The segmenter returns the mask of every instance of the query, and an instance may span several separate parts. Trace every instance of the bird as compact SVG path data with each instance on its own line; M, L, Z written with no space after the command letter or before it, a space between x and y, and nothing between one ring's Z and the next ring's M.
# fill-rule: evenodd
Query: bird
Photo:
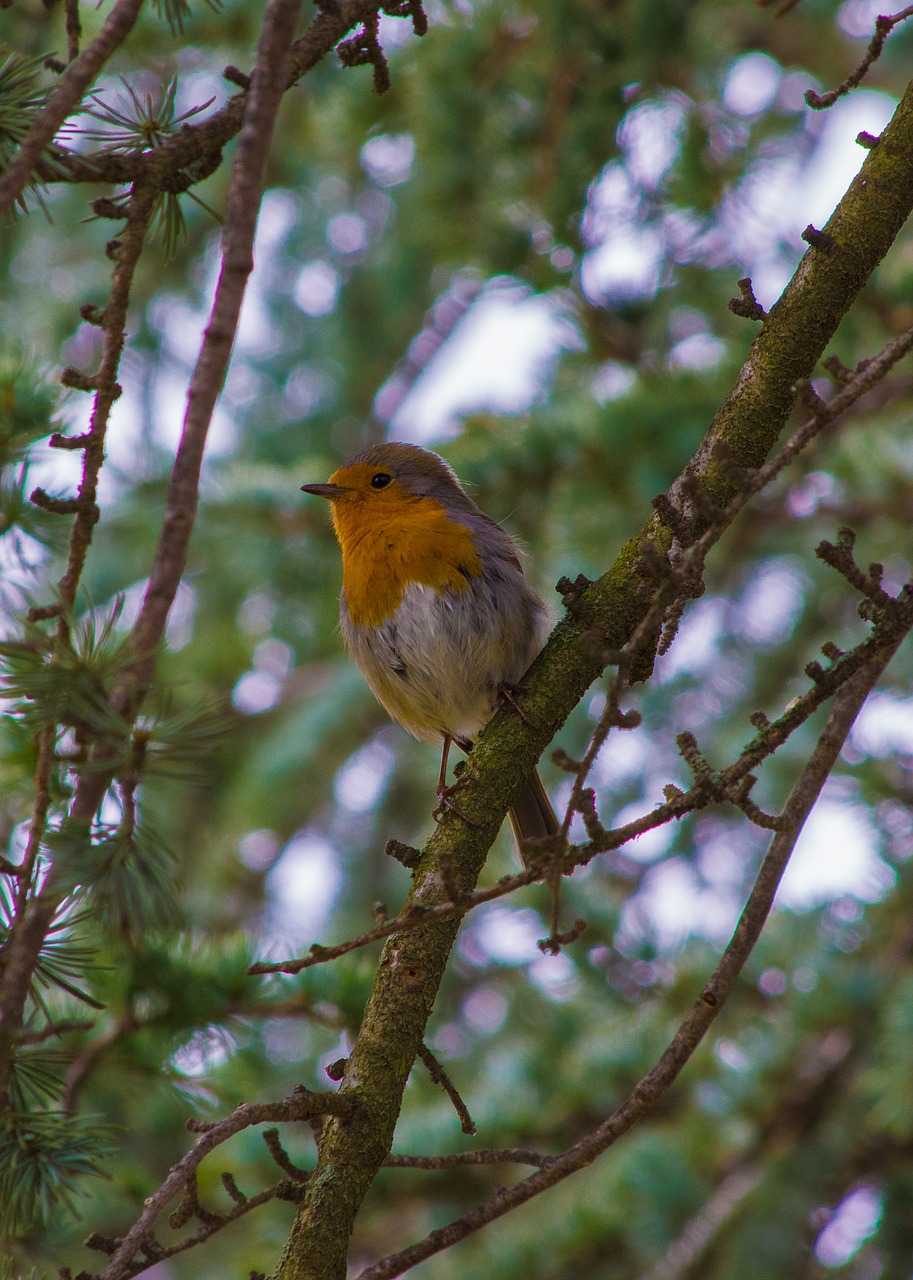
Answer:
M461 815L445 779L451 742L466 751L503 698L512 702L521 680L544 641L548 625L547 608L524 574L519 549L510 535L468 496L451 466L436 453L410 443L392 442L369 447L342 464L325 482L302 484L302 492L330 500L334 530L342 552L343 586L340 598L340 628L347 647L378 701L410 734L423 741L443 743L435 819L449 809ZM524 840L558 834L560 824L537 771L533 772L514 801L509 816L522 857Z

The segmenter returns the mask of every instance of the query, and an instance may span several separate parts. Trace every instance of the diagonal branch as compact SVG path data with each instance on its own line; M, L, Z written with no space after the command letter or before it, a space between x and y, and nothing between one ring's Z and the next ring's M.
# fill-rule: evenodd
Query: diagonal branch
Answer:
M96 183L101 181L115 183L151 182L170 191L183 190L212 172L219 159L221 151L238 133L245 115L248 93L248 78L230 67L228 78L234 83L243 83L244 91L233 96L222 109L196 124L186 125L154 150L130 154L102 151L92 154L62 153L54 157L54 165L37 164L37 175L42 182ZM358 24L370 24L385 7L380 0L336 0L322 7L304 34L290 45L284 88L288 89L311 70ZM393 16L412 17L415 34L421 34L422 22L410 13L400 12ZM391 13L396 6L386 5L386 10Z
M502 1189L483 1205L420 1242L362 1271L357 1280L389 1280L459 1241L584 1168L622 1137L658 1103L684 1068L729 997L761 933L772 906L776 891L803 826L832 770L857 714L901 642L887 646L838 694L816 748L796 782L783 812L788 825L774 836L751 893L730 942L714 972L658 1062L636 1085L626 1101L605 1121L534 1174L510 1188Z
M0 176L0 212L13 206L29 182L42 154L66 118L75 108L103 65L128 36L136 21L144 0L118 0L105 22L99 34L67 68L58 86L45 105L37 114L16 155Z

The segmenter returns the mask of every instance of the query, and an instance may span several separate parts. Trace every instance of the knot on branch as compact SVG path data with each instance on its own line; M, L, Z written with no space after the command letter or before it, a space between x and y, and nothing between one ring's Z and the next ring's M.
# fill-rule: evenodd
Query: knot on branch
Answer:
M121 1243L121 1238L106 1236L98 1232L92 1232L83 1242L85 1247L94 1251L101 1252L109 1256L114 1254Z
M730 298L727 304L729 310L739 317L754 321L763 322L767 317L767 312L758 302L754 294L751 278L745 277L736 282L740 293L740 298Z
M801 238L813 248L824 251L832 249L836 243L833 238L828 232L817 229L810 223L801 234Z
M837 546L824 539L816 549L816 555L845 578L865 598L860 605L860 615L868 621L874 621L885 614L896 602L894 597L884 590L882 583L884 570L881 564L871 563L866 573L857 565L853 552L855 536L850 529L840 529Z
M92 303L83 303L79 308L79 314L82 319L88 323L98 327L103 327L105 319L105 311Z
M178 1207L168 1216L169 1225L174 1229L179 1229L195 1218L204 1226L213 1227L222 1221L223 1216L206 1210L201 1204L198 1197L198 1187L196 1173L191 1171L186 1180L184 1186L184 1193Z
M552 762L567 773L576 774L580 772L583 767L583 763L579 760L573 758L562 748L556 748L551 754Z
M563 947L571 945L580 937L587 927L587 921L582 918L577 918L569 930L553 932L550 936L537 941L537 948L544 954L558 955Z
M95 199L91 205L92 211L96 217L112 220L125 220L128 213L128 207L126 199L116 199L109 197L103 196Z
M857 136L855 140L857 144L867 150L873 150L881 141L880 137L871 134L865 131L861 131Z
M801 406L809 416L817 418L827 414L828 407L819 395L811 381L807 379L802 379L795 384L796 396Z
M239 87L245 92L249 90L251 82L251 77L233 65L225 67L222 74L225 79Z
M97 378L91 375L87 375L72 367L68 366L63 369L60 375L60 381L62 385L71 389L87 392L93 392L97 386Z
M657 652L660 657L668 652L676 637L685 610L690 601L701 598L705 592L706 586L699 572L681 574L678 595L669 607L662 624L662 628L657 647Z
M651 500L651 504L662 522L673 534L676 539L684 546L690 546L694 539L693 524L680 509L673 504L665 492L657 495Z
M689 730L679 734L676 739L676 744L681 755L691 770L697 786L708 801L711 800L719 802L729 798L728 790L720 774L713 769L699 748L695 737Z
M300 1204L303 1200L307 1189L305 1184L295 1182L287 1180L283 1180L275 1187L275 1198L288 1203Z
M578 617L580 612L579 605L582 597L586 590L593 584L584 574L580 574L572 581L566 576L559 579L555 589L562 595L562 605L572 617Z
M384 853L398 861L410 871L416 870L421 860L421 853L418 849L391 838L385 843Z
M581 788L575 802L574 808L581 815L587 835L591 842L596 843L604 838L606 831L598 816L595 791L592 787Z
M823 366L831 376L836 384L843 386L849 384L852 380L855 372L846 367L837 355L830 355L822 361Z

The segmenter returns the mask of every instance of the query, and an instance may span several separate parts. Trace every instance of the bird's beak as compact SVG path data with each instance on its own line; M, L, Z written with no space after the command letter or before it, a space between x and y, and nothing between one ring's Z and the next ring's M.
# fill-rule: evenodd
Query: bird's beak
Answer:
M301 486L301 491L314 495L324 497L328 499L333 499L342 497L349 491L345 488L331 483L314 483Z

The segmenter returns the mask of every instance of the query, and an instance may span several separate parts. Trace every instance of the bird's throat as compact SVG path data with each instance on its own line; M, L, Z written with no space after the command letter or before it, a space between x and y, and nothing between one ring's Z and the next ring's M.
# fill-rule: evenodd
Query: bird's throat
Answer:
M442 592L465 590L472 578L481 574L481 563L470 528L451 519L436 500L424 497L397 501L373 502L369 499L344 499L333 504L333 523L342 550L344 587L350 619L355 625L378 626L395 613L409 584L416 583Z

